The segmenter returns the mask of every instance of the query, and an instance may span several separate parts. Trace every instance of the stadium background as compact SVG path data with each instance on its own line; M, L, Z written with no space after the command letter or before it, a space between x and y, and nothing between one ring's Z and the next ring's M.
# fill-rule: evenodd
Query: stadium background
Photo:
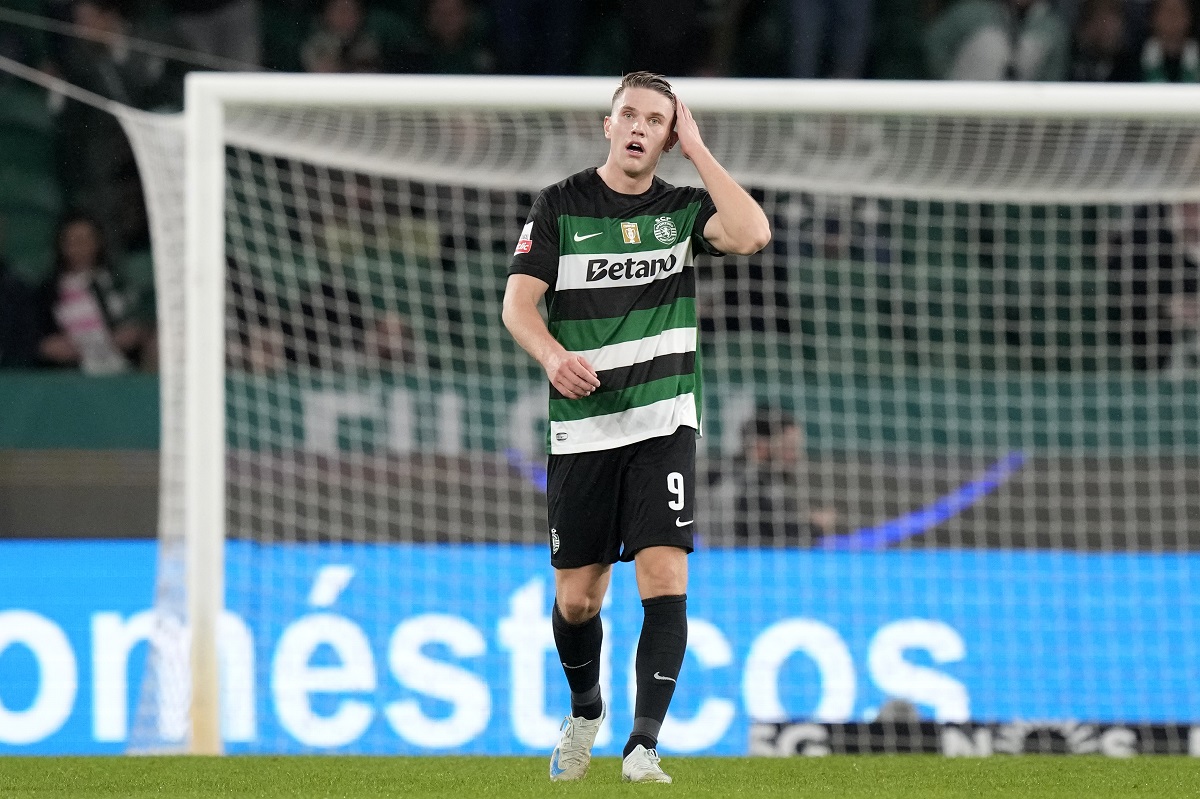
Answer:
M1163 378L1152 370L1106 361L1102 344L1057 338L1056 314L1065 306L1102 326L1113 303L1100 268L1088 288L1073 274L1068 298L998 283L983 303L1001 310L983 336L996 360L968 393L953 385L922 386L922 397L937 396L936 406L895 409L887 430L859 422L860 409L876 400L848 379L820 399L824 424L807 424L809 450L829 457L808 478L814 497L835 502L849 494L871 499L841 507L844 533L866 529L940 498L979 475L978 460L956 458L955 449L984 446L1015 455L1019 466L967 509L899 541L891 552L858 557L829 552L728 550L724 530L703 531L715 568L697 581L697 594L716 599L734 590L726 574L774 574L772 614L743 627L723 623L718 602L708 607L709 649L695 657L697 692L678 708L682 720L706 712L731 714L719 737L698 740L694 752L744 753L754 701L745 688L755 643L777 617L820 620L779 645L788 670L778 701L789 717L805 718L830 701L829 718L869 718L889 694L869 664L877 636L907 635L932 683L942 677L962 686L972 718L1184 722L1200 718L1199 700L1188 678L1200 661L1193 635L1198 615L1192 591L1200 486L1196 486L1197 382ZM121 676L120 627L152 604L154 545L126 540L154 538L157 512L157 390L152 373L93 378L67 372L12 371L0 374L0 538L0 614L0 667L9 752L121 751L135 699L133 687L106 700L107 681ZM475 657L493 712L480 731L445 723L440 744L388 722L386 708L421 694L417 687L367 689L370 720L356 737L352 726L323 742L297 740L273 701L276 676L264 671L254 688L255 730L285 750L540 752L546 719L505 720L520 690L502 628L520 598L539 591L538 518L481 513L453 537L486 545L517 542L489 595L459 605L404 599L386 612L398 619L436 613L465 619L462 657ZM838 232L811 215L798 223L780 218L773 258L801 261L801 307L764 297L728 300L732 320L712 318L709 331L758 338L774 362L794 365L763 398L754 374L719 374L711 401L707 467L720 472L736 454L735 431L747 401L791 399L803 419L813 363L836 371L821 353L788 350L810 308L835 301L842 276L869 262L911 265L919 254L905 250L906 232L871 229L869 220ZM15 274L37 283L56 215L67 206L67 189L47 190L58 178L17 166L54 161L45 136L56 124L26 87L8 82L8 131L26 151L10 148L7 248ZM334 482L344 440L374 439L381 474L421 468L420 460L389 454L386 408L403 379L383 378L365 391L372 411L334 420L333 435L320 438L302 426L293 435L316 453ZM933 352L922 336L955 337L955 314L926 306L922 330L904 325L907 308L888 312L897 322L891 329L802 331L836 342L852 373L855 352L873 352L907 336L913 352ZM497 459L486 489L527 509L537 481L505 466L513 432L498 424L493 438L476 442L475 456ZM311 570L295 574L297 606L271 610L278 622L253 631L259 663L269 662L284 631L315 609L302 602L323 569L335 564L317 549ZM831 633L844 641L855 672L831 685L805 647ZM447 576L481 549L456 544L422 554L387 548L383 557L429 557L428 573ZM1010 618L1031 618L1034 640L986 655L996 637L975 638L970 630L999 628ZM38 678L69 649L78 689L55 697ZM1150 617L1134 593L1119 599L1130 584L1177 597L1177 615ZM1151 418L1177 413L1172 425L1136 430L1109 414L1114 405L1142 407ZM1129 490L1141 473L1192 473L1169 483L1150 506ZM276 24L282 5L264 5L264 61L298 23ZM150 267L131 236L123 246L127 276L146 290ZM456 704L445 698L416 701L417 716L453 721ZM1016 404L1005 399L1013 363L1019 376L1024 417L996 425ZM267 388L285 395L301 417L320 386ZM888 590L868 580L892 568L925 579ZM824 604L801 606L788 585L813 574L825 582L805 587ZM392 629L367 631L367 645L380 665L386 660ZM479 242L461 242L449 258L471 264L490 253ZM718 296L737 295L738 278L709 265ZM1095 680L1083 694L1058 691L1055 682L1084 672ZM524 391L509 385L490 418L506 419ZM1084 494L1068 507L1042 489L1051 480ZM881 437L895 447L892 462L857 454ZM752 303L762 329L736 330L741 302ZM544 707L550 717L565 698L549 670ZM786 74L779 55L766 66L728 68L732 74ZM1079 263L1038 263L1047 287ZM405 538L437 542L446 533L431 521L429 529L406 528ZM1050 338L1057 352L1076 353L1061 363L1029 355ZM373 543L396 539L383 514L380 528L355 531ZM933 447L948 442L945 457L905 459L904 450ZM232 468L263 469L252 441ZM401 501L418 507L423 497L359 496L367 505ZM878 4L876 14L885 22L919 13ZM430 488L462 493L478 486L455 484L454 470L437 471L450 485ZM1129 691L1130 675L1153 675L1154 690ZM125 680L137 686L141 655L135 646ZM386 583L386 571L352 577L369 588ZM437 582L414 588L413 597L445 596ZM25 614L35 613L65 631L66 650L52 629ZM944 236L935 211L921 237ZM44 42L16 37L35 61ZM1002 207L979 209L978 217L1004 220ZM1021 225L1031 240L1054 234L1035 226ZM627 653L616 652L615 681L619 686ZM1007 602L1003 617L985 615L999 598ZM742 24L780 29L748 13ZM122 542L67 544L60 539L106 539ZM601 16L619 40L618 15ZM937 703L923 703L922 715L939 718ZM927 627L894 627L912 618L925 619ZM890 241L896 252L862 251ZM235 390L265 390L251 381ZM892 275L878 274L881 292ZM437 391L420 399L433 407Z

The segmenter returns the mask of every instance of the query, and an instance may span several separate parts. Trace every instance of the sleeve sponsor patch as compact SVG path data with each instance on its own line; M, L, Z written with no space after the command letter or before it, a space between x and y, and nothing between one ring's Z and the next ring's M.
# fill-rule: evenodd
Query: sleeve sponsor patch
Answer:
M533 221L527 222L522 231L513 255L525 254L530 252L532 247L531 233L532 231Z

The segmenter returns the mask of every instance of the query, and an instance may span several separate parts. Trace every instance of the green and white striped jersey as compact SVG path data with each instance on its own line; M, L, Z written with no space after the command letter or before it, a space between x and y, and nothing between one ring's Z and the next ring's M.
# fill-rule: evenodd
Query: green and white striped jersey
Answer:
M656 177L649 191L636 196L614 192L591 167L543 190L536 199L516 247L509 273L533 275L547 283L548 330L566 349L586 357L599 374L600 386L591 396L571 401L550 386L548 452L562 454L608 449L671 433L681 425L700 429L701 383L697 347L696 287L693 248L720 255L702 236L704 226L717 210L703 188L673 187Z

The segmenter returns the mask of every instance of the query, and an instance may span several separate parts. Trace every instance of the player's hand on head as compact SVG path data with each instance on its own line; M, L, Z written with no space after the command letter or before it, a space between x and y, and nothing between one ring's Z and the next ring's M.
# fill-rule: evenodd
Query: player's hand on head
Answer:
M553 386L567 399L577 399L591 395L600 384L597 374L588 361L578 354L564 351L561 355L553 356L545 366L546 372Z
M690 110L680 98L676 95L676 119L674 133L679 145L681 153L690 160L693 154L697 153L705 146L694 118Z

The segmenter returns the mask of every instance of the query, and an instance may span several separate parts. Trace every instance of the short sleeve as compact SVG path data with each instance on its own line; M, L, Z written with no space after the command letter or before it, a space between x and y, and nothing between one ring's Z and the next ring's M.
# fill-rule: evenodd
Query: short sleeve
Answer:
M558 215L554 209L548 190L543 190L534 201L528 219L519 236L508 271L508 275L525 274L541 279L552 287L556 284L560 252Z
M699 251L711 255L720 256L725 254L716 248L705 238L703 232L707 223L716 213L716 208L708 192L702 189L698 189L701 206L697 216L692 235L693 243Z

